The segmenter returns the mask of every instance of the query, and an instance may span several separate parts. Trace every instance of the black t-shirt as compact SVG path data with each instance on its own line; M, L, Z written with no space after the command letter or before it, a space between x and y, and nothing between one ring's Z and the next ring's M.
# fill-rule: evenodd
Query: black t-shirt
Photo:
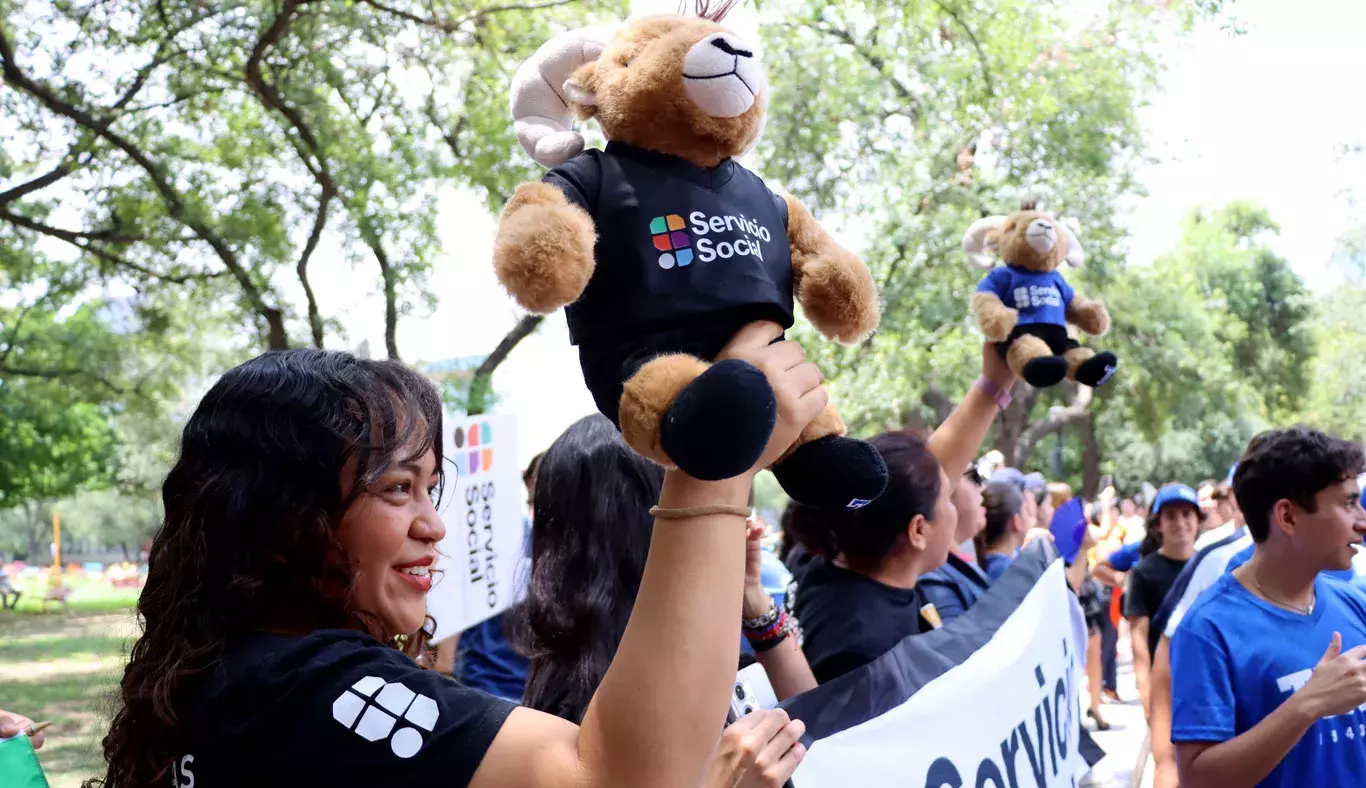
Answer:
M1155 552L1141 558L1128 574L1128 584L1123 603L1124 615L1130 618L1145 617L1150 619L1148 643L1150 657L1155 651L1157 641L1161 634L1160 630L1152 626L1152 619L1157 615L1165 598L1186 564L1186 560L1177 561Z
M791 590L791 608L800 625L804 638L803 649L818 682L824 683L877 659L907 636L927 631L931 628L919 613L924 602L918 590L888 586L859 573L837 566L824 557L811 560L802 570Z
M579 346L585 381L606 414L614 418L621 385L644 362L663 353L686 352L710 361L742 324L758 319L771 319L787 329L793 324L793 276L787 232L787 205L757 176L729 158L714 169L701 168L681 158L611 141L604 150L589 149L544 175L544 181L555 186L593 217L597 234L595 271L580 299L565 308L572 343Z
M184 750L174 759L175 784L211 788L239 788L267 781L271 785L326 785L335 788L372 788L379 785L432 784L466 786L514 705L417 666L409 658L366 635L352 631L324 630L302 637L258 634L232 645L201 691L191 713L183 716Z

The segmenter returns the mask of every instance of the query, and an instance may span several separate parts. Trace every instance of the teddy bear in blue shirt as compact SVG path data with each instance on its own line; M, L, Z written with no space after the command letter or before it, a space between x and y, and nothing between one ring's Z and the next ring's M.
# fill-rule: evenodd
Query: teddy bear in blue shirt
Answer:
M964 236L963 248L972 264L991 269L998 253L1006 266L993 268L972 294L971 309L984 335L996 344L1014 373L1038 389L1053 386L1067 379L1094 388L1106 382L1116 370L1117 358L1112 352L1097 352L1076 342L1066 331L1069 322L1090 336L1103 336L1109 329L1110 319L1104 304L1075 292L1057 270L1064 261L1075 268L1084 262L1084 252L1074 233L1053 215L1037 210L1032 203L1024 203L1020 211L1008 216L991 216L973 223Z

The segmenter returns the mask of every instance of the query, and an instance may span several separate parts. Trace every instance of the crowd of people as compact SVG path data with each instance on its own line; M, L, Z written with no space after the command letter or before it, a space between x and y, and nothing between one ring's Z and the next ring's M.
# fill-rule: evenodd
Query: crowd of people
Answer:
M907 638L947 625L972 609L1030 540L1054 538L1053 513L1076 498L1068 486L1011 468L978 462L984 440L1016 380L992 345L983 346L981 377L933 434L889 431L870 438L890 471L887 492L863 508L836 513L791 505L783 515L778 557L763 547L766 528L752 517L753 476L782 455L827 403L819 373L772 323L747 327L725 352L763 370L775 389L779 415L769 448L753 468L734 478L706 482L654 465L628 448L610 420L595 414L573 424L526 468L528 585L518 605L462 634L449 667L432 650L425 598L444 525L436 512L443 480L441 404L433 384L399 364L310 349L267 353L228 372L210 390L185 426L179 458L164 484L165 522L154 542L138 610L144 625L120 685L119 707L105 740L105 788L239 785L265 772L282 781L354 786L432 779L470 786L782 786L802 763L804 724L780 710L758 710L723 728L736 669L757 661L782 700L859 669ZM1360 494L1363 448L1305 427L1258 435L1224 483L1164 484L1151 495L1120 496L1110 487L1085 506L1090 521L1065 573L1087 621L1088 718L1103 730L1103 699L1118 700L1116 645L1126 632L1161 786L1341 785L1366 774L1366 601L1354 573L1366 527ZM32 725L15 711L0 713L0 737ZM773 563L793 581L775 594Z

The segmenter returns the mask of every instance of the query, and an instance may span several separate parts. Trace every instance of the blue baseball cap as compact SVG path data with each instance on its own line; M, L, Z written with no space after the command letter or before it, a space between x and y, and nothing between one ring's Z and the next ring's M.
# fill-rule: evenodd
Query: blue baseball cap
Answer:
M1153 515L1159 515L1162 509L1169 505L1184 502L1199 510L1200 506L1199 498L1195 490L1187 485L1178 483L1170 483L1160 488L1155 497L1151 510Z
M1010 483L1022 491L1038 491L1046 489L1047 484L1043 475L1037 472L1026 474L1015 468L1008 467L999 469L993 473L989 480Z

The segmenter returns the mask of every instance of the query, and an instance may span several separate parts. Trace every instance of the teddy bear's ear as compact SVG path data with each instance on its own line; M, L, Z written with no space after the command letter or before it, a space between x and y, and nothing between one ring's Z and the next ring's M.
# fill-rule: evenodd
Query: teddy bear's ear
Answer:
M596 70L596 63L588 63L581 67L565 81L562 87L566 98L571 102L586 107L595 107L597 103L595 89L589 86L595 84Z
M1074 268L1082 266L1085 261L1085 252L1076 235L1070 227L1061 221L1057 221L1066 234L1068 241L1068 250L1065 259L1066 264Z
M584 144L583 137L572 127L575 119L572 109L559 93L582 67L595 61L604 50L610 32L603 29L585 28L563 33L546 42L517 69L510 87L510 102L516 136L524 149L539 163L547 167L557 166L582 151ZM569 99L580 105L591 106L591 102L581 100L592 93L573 95Z
M963 250L971 264L984 270L992 268L995 264L994 255L998 248L999 230L1006 220L1005 216L992 216L975 221L968 229L963 238Z

